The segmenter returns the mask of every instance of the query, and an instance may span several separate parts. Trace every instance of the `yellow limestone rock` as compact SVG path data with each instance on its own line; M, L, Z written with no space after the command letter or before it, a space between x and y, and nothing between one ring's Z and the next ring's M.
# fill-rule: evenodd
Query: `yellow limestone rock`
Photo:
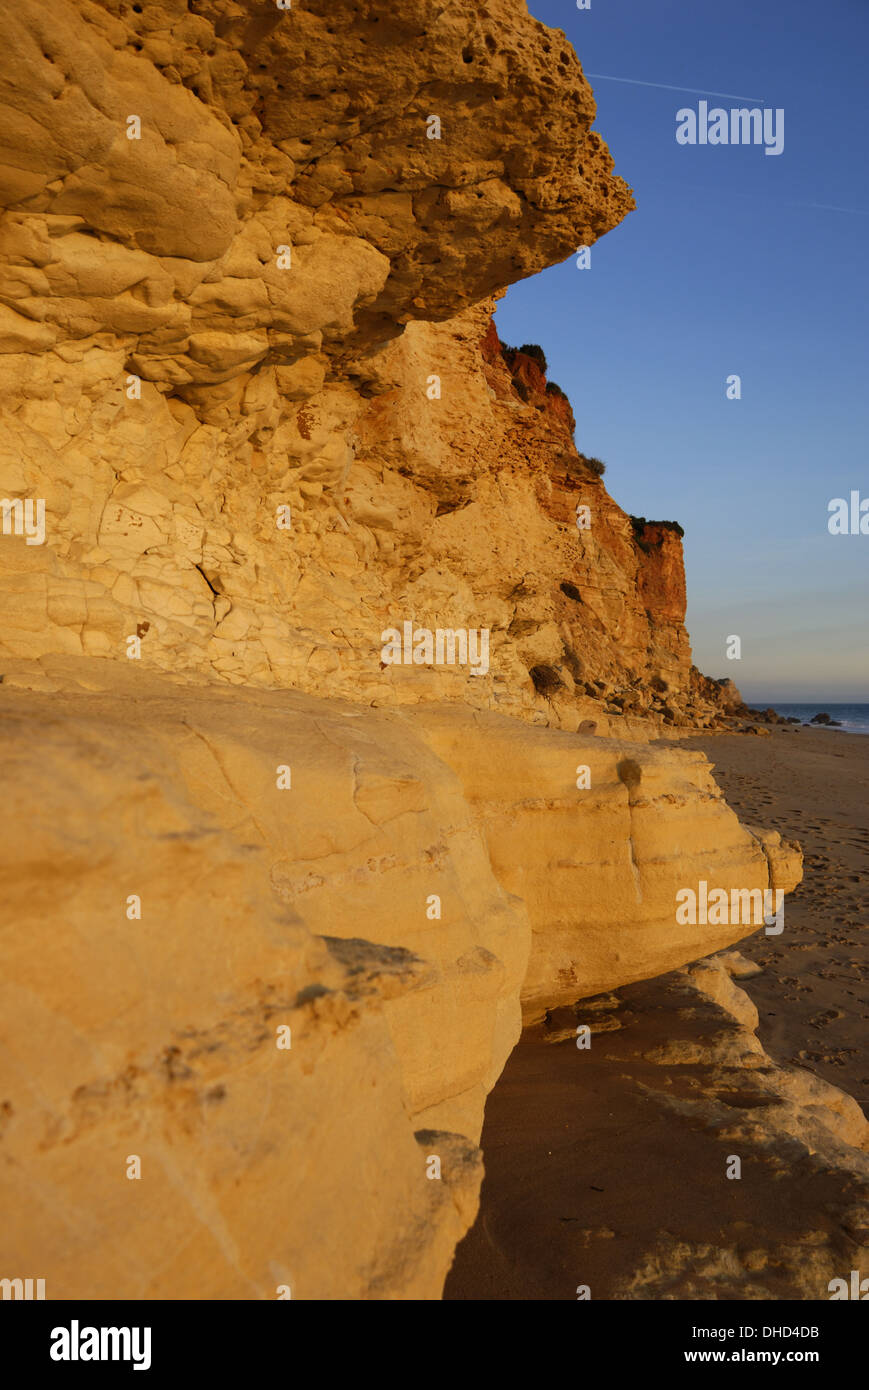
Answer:
M45 694L21 662L0 688L0 748L5 772L0 881L6 911L0 939L0 1092L4 1268L39 1268L52 1297L274 1297L282 1284L300 1298L438 1297L456 1243L475 1219L481 1170L478 1146L484 1102L519 1035L521 995L527 1011L668 969L746 932L675 928L672 889L693 868L719 883L763 881L763 855L718 795L699 756L580 738L458 709L378 711L294 693L245 691L185 683L112 662L54 658L41 665ZM571 787L579 759L594 768L593 796ZM625 751L644 772L632 804L624 778Z
M719 889L793 890L802 876L801 850L776 834L767 846L742 824L726 804L702 754L527 727L515 721L477 713L469 730L458 711L441 708L417 715L433 747L459 772L468 800L477 808L494 870L504 886L525 902L533 929L531 955L522 990L523 1011L530 1022L549 1007L657 975L751 934L762 923L681 924L677 919L678 892L706 882L709 892Z
M437 1298L456 1244L474 1219L482 1170L477 1145L484 1101L519 1034L519 986L530 934L523 906L500 887L457 779L409 728L386 716L304 697L186 688L100 664L74 663L78 682L61 672L63 719L55 695L3 689L0 729L4 767L0 1033L1 1267L41 1270L49 1298L273 1298L284 1283L297 1298ZM140 1159L141 1178L126 1176L132 1158ZM441 1176L425 1176L434 1156Z

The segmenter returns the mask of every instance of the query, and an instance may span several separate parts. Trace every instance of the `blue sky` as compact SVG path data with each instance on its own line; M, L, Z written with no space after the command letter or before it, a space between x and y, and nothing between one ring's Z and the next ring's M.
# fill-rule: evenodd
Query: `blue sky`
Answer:
M866 66L869 50L869 3L858 0L592 0L592 10L579 12L573 0L529 0L531 13L569 38L595 91L600 129L637 201L637 210L593 248L590 270L577 270L574 258L510 288L495 317L502 340L541 343L551 375L572 399L580 449L606 461L609 492L628 512L683 524L688 593L687 623L697 664L707 675L732 677L748 700L869 700L869 536L830 536L827 503L856 489L869 498L869 362L866 309L869 274ZM761 146L684 146L676 143L676 111L702 101L707 89L785 111L783 153L768 157ZM691 94L606 80L592 73L699 90ZM725 380L732 373L742 378L742 400L727 401ZM742 637L742 660L725 659L726 638ZM708 96L710 107L746 104Z

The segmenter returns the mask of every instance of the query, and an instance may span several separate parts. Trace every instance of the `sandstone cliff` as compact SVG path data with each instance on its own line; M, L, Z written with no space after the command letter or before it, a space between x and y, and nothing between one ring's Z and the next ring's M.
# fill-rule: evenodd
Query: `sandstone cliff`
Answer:
M799 850L739 825L699 756L642 744L658 725L708 720L739 696L691 672L678 531L622 513L573 442L570 407L500 346L491 324L497 292L612 229L633 204L592 124L595 103L571 48L511 0L445 11L431 1L311 0L302 10L217 0L200 15L179 0L78 0L57 10L25 0L4 12L0 188L0 495L10 502L1 542L0 723L5 773L2 1062L3 1268L44 1271L51 1297L274 1297L278 1285L305 1299L438 1297L456 1244L477 1211L481 1112L527 1015L686 963L744 935L746 927L678 928L673 895L683 885L791 888L799 876ZM489 668L383 664L382 632L403 625L491 630ZM45 501L44 544L12 525L26 499ZM126 1179L129 1155L141 1158L141 1180Z
M46 544L2 547L9 604L0 654L31 659L52 652L123 659L127 635L144 629L144 664L245 683L400 702L444 696L575 728L577 713L620 719L650 712L673 723L693 704L680 546L674 530L636 531L574 448L568 403L524 391L491 344L489 292L560 258L614 226L633 204L600 138L589 130L595 107L572 50L513 3L494 4L471 21L419 0L396 16L375 6L311 5L294 12L219 3L194 16L185 3L87 4L52 15L30 0L0 20L5 51L17 54L0 91L6 135L0 192L6 210L0 228L0 384L6 404L0 437L0 492L46 501ZM489 672L380 670L381 630L407 619L425 627L488 627L493 642ZM590 507L591 528L577 531L577 506Z

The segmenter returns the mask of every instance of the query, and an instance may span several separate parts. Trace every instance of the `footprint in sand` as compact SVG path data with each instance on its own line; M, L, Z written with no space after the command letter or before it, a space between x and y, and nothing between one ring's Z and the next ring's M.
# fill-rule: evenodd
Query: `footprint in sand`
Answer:
M811 1025L818 1028L825 1027L836 1020L845 1016L843 1011L833 1008L822 1011L809 1019Z
M857 1049L842 1048L821 1052L803 1050L798 1054L801 1059L816 1062L822 1062L832 1065L843 1067L847 1065L847 1058L855 1054Z

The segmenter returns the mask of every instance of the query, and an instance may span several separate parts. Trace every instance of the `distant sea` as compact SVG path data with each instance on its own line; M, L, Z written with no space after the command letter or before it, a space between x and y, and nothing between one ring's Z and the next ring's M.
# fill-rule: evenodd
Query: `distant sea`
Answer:
M764 705L757 702L750 708L757 709L773 708L776 712L785 717L798 717L808 724L817 713L826 712L835 720L841 721L842 730L854 733L869 734L869 704L797 703L779 703L771 702Z

